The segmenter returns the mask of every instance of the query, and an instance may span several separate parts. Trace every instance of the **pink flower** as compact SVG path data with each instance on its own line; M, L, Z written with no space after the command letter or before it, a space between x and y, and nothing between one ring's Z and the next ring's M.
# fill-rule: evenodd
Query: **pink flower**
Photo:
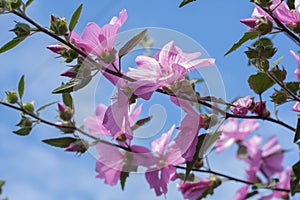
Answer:
M192 200L196 200L203 195L204 192L212 187L212 181L209 179L200 179L199 181L195 182L186 182L180 181L178 184L178 188L181 193L182 193L184 198L187 199Z
M275 9L275 14L278 19L283 22L289 25L300 25L300 13L298 9L299 5L296 5L295 6L296 9L292 10L291 11L285 1L282 1L279 6ZM273 5L275 4L273 1ZM276 1L279 2L278 0ZM296 4L296 0L295 3Z
M140 155L147 154L147 160L142 160L148 162L154 162L152 157L149 155L149 151L145 147L137 146L132 146L131 148L132 152L128 152L122 151L117 147L107 144L103 143L99 143L96 145L96 149L99 155L100 155L96 162L96 171L98 174L95 178L105 179L105 184L112 185L110 186L116 185L120 177L121 172L124 171L129 172L135 169L137 165L131 161L136 159L135 157Z
M173 142L170 143L167 149L167 144L168 144L171 136L176 125L173 125L169 131L156 140L152 142L152 149L156 156L156 161L155 165L149 168L145 174L147 182L150 184L150 188L154 189L157 196L167 193L167 186L170 180L172 181L176 179L176 168L173 166L184 163L185 159L181 157L182 152L178 151L177 144Z
M196 68L206 66L210 66L214 65L214 59L206 58L208 59L195 59L202 55L200 52L192 53L185 53L178 47L174 45L174 41L172 41L167 44L159 51L155 57L141 56L137 56L136 61L138 67L137 69L129 68L127 75L138 81L132 82L129 86L134 88L134 92L136 95L145 99L149 99L154 91L165 86L170 86L178 80L183 79L185 74Z
M237 191L234 197L234 200L242 200L246 199L246 198L248 194L249 185L246 185L244 186Z
M127 13L125 9L124 9L119 13L119 18L115 17L112 18L109 24L104 25L101 29L96 23L88 23L83 32L81 37L78 35L73 31L70 38L72 42L73 42L79 47L83 49L88 53L91 53L98 57L103 57L106 52L110 52L113 50L114 46L114 42L119 31L119 30L126 20L127 18Z
M300 59L298 55L296 55L296 53L294 51L290 50L290 52L296 61L298 66L297 70L296 68L294 72L294 73L297 77L298 80L300 80Z
M300 112L300 102L296 102L294 106L292 108L293 111Z
M245 160L249 165L249 166L246 170L247 176L248 174L248 179L255 182L257 181L256 175L259 171L269 180L270 180L272 175L279 173L283 170L282 162L283 160L283 152L281 147L277 142L277 138L274 136L269 139L265 144L262 149L259 148L260 142L261 144L262 138L259 136L254 136L248 141L243 143L247 150L247 157Z
M244 140L251 132L255 131L259 127L259 123L254 120L250 119L243 120L239 126L238 120L235 118L230 118L227 123L226 123L219 129L223 132L222 133L221 137L217 140L215 145L217 153L218 152L220 152L228 148L235 142L239 142Z
M240 116L245 116L247 113L249 109L252 105L253 104L253 100L250 96L246 96L246 97L241 98L234 102L233 105L235 106L231 106L230 109L231 110L233 114Z

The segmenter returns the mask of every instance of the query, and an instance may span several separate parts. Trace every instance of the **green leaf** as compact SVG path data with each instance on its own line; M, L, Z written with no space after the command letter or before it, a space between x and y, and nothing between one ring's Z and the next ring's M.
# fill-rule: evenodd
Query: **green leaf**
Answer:
M187 161L186 164L185 178L184 181L186 181L189 177L191 171L196 161L198 160L199 156L200 149L202 146L205 140L205 138L207 135L208 134L203 134L199 136L198 137L198 141L196 146L196 150L193 157L192 161Z
M60 86L52 91L53 94L66 93L70 93L84 87L85 86L90 82L91 78L90 76L89 78L85 79L72 79L68 82L65 85L64 83Z
M273 80L269 78L267 74L263 72L258 72L257 74L251 75L248 79L248 83L250 87L255 93L260 95L275 84Z
M5 181L4 180L0 180L0 195L2 192L2 188L5 184Z
M139 33L131 39L121 48L119 52L119 56L120 58L125 55L136 46L138 45L141 40L145 37L147 33L147 29L145 29Z
M73 109L73 100L71 95L69 94L71 93L63 93L62 96L64 104L70 108Z
M21 128L19 130L15 131L12 132L14 133L21 136L25 136L29 135L29 134L32 129L31 127L25 127Z
M259 33L257 32L246 32L239 41L234 44L225 54L224 56L228 55L229 54L234 51L241 46L241 45L249 40L252 40L258 37L259 35Z
M25 3L25 7L27 7L35 0L29 0Z
M126 179L129 177L129 172L126 172L122 171L120 175L120 182L122 190L124 190L125 186Z
M80 4L78 8L77 8L73 14L69 24L69 31L71 32L73 31L75 27L78 22L78 20L80 16L82 10L83 4Z
M42 106L35 111L38 113L48 107L54 104L58 103L58 101L54 101L56 102L52 102Z
M297 126L296 129L294 139L294 141L292 142L297 143L300 138L300 116L298 116Z
M183 0L179 6L179 8L180 8L192 2L197 1L195 0Z
M47 144L55 147L63 148L67 148L70 144L75 142L77 139L70 137L63 137L61 138L56 138L43 140L41 141Z
M24 87L25 83L24 79L24 75L23 74L19 81L18 86L18 88L19 98L22 99L24 92Z
M284 58L284 56L281 56L281 57L274 61L273 63L273 67L274 67L280 64L281 62Z
M296 9L295 8L295 0L287 0L287 4L290 10Z
M149 122L152 118L152 116L150 116L139 120L131 127L132 131L133 131L144 125L145 123Z
M11 49L16 46L24 40L24 38L15 38L13 39L7 43L3 45L0 49L0 53L3 53Z
M300 88L300 82L286 82L285 84L288 89L293 93L296 95Z
M299 189L300 173L300 161L299 161L293 165L292 170L292 171L290 179L291 195L293 196L297 191L297 189Z
M240 144L239 145L237 153L237 155L240 156L238 157L243 159L248 158L248 154L247 149L244 145Z

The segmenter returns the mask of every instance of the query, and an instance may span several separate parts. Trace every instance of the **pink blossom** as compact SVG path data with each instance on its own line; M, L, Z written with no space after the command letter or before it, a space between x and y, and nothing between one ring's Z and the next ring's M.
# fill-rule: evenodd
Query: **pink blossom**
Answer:
M294 74L296 75L298 80L300 80L300 59L298 55L296 55L296 53L294 51L290 50L290 52L296 61L298 66L298 68L294 70Z
M246 199L246 198L248 194L249 185L244 185L246 186L241 187L236 193L234 197L234 200L242 200Z
M275 9L275 14L278 19L283 22L289 25L300 25L300 13L298 9L299 5L296 5L295 4L296 9L290 10L286 2L284 1L282 1L279 6ZM274 2L273 1L273 5L278 2L279 4L279 1L278 0ZM294 3L296 4L296 2Z
M196 112L190 102L189 102L185 100L178 99L174 98L170 98L174 103L179 105L187 112L184 118L181 122L180 128L179 129L180 131L174 141L174 142L178 145L176 146L182 148L179 150L183 153L182 155L185 159L189 161L193 158L198 140L198 134L200 129L204 127L205 123L204 117Z
M178 188L181 193L182 193L184 198L187 199L192 200L196 200L203 195L204 192L212 187L212 181L209 179L200 179L199 181L195 182L186 182L180 181L178 184Z
M239 126L238 120L235 118L230 118L227 123L226 123L219 129L223 132L222 133L221 137L217 140L215 145L217 153L218 152L220 152L228 148L235 142L239 142L244 140L251 132L255 131L259 127L259 123L254 120L250 119L243 120Z
M231 106L230 109L231 110L233 114L240 116L245 116L247 113L250 107L252 106L253 102L253 98L249 97L251 96L248 96L241 98L234 102L233 105L235 106Z
M59 54L66 49L65 47L57 44L58 45L49 45L45 47L47 48L53 52Z
M119 13L119 18L115 17L112 18L109 24L104 25L101 29L96 23L88 23L83 32L81 37L78 35L73 31L70 38L72 42L73 42L79 47L83 49L88 53L91 53L98 57L105 56L103 55L107 52L111 52L113 50L114 46L114 42L119 31L119 30L126 20L127 18L127 13L125 9L124 9Z
M147 154L147 159L142 160L148 164L154 162L153 156L151 157L148 150L144 147L138 146L131 146L131 153L122 151L117 147L107 144L103 143L99 143L95 146L99 156L96 163L96 171L98 174L96 178L104 179L106 184L113 186L117 184L118 180L120 179L120 175L122 171L131 171L137 167L136 163L130 161L137 160L136 156L138 156L139 161L141 158L140 154Z
M137 69L129 68L127 75L137 81L130 84L130 87L134 87L134 92L136 95L145 99L149 99L154 91L165 86L170 86L178 80L183 79L185 74L196 68L206 66L210 66L214 65L214 59L206 58L208 59L195 59L202 55L200 52L192 53L184 53L179 47L175 46L174 41L172 41L167 44L157 53L155 57L142 56L138 56L136 59Z
M296 102L294 106L292 108L293 111L300 112L300 102Z
M145 174L147 182L150 184L150 188L154 189L157 196L167 193L167 186L170 180L172 181L176 179L176 170L175 165L181 164L186 160L181 157L182 152L178 151L177 144L172 142L168 145L170 139L176 125L173 125L169 131L156 140L152 142L152 150L156 155L156 161L155 165L149 168Z
M248 156L245 160L249 165L249 167L245 169L248 176L248 179L255 182L257 181L256 175L259 171L269 180L270 180L272 175L279 173L283 170L282 162L283 160L283 152L281 147L277 142L277 138L274 136L269 139L262 148L262 149L259 148L260 142L261 144L262 138L259 136L254 135L249 141L242 143L246 147Z

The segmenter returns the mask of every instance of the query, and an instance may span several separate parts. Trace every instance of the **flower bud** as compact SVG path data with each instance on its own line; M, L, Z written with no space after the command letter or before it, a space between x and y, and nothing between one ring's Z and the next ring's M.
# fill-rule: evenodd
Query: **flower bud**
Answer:
M9 30L15 33L18 38L24 38L30 35L31 31L31 29L29 25L24 23L21 23L17 22L14 28L15 29Z
M23 128L31 128L32 126L32 120L30 118L26 117L23 116L19 123L16 125Z
M53 52L59 54L61 54L61 52L67 49L63 46L56 44L58 45L49 45L45 47L47 48Z
M203 120L204 122L203 127L204 129L208 129L216 125L218 121L218 119L217 115L213 114L204 114L203 119L205 120Z
M75 78L77 75L77 71L73 68L70 69L60 74L60 76L63 76L71 78Z
M262 7L270 7L268 6L272 5L273 0L254 0L254 3Z
M255 26L256 31L257 30L263 35L270 33L273 29L273 23L267 18L263 17L259 19L260 23L259 24Z
M13 9L17 9L18 8L22 5L22 1L20 0L6 0L6 8L10 9L9 10Z
M251 29L254 29L256 25L257 26L259 24L260 20L256 18L246 18L248 19L244 19L240 20L240 22L246 25Z
M31 113L34 111L34 102L28 102L23 104L23 108L27 111Z
M18 96L16 91L14 90L10 92L9 91L4 93L6 93L6 98L8 103L14 104L18 102Z
M78 140L77 140L69 145L65 150L65 151L72 152L82 153L86 152L89 146L88 142L84 140L80 139Z
M58 103L59 115L60 118L65 121L70 121L72 119L74 112L71 108L62 104Z
M287 25L294 33L299 34L300 34L300 24L296 23L292 23L294 24L287 24Z
M50 30L55 34L59 36L63 36L67 33L68 29L68 24L65 18L61 18L52 14L50 20Z

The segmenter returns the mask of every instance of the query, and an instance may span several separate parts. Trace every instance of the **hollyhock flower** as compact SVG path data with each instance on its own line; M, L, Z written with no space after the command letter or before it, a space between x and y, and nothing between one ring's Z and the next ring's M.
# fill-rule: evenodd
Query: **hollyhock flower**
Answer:
M115 118L116 116L115 115L110 118L107 118L107 121L104 121L105 115L108 109L111 109L108 114L108 115L112 114L112 110L111 107L107 107L102 104L100 104L96 107L95 116L85 118L84 121L85 126L88 127L89 130L91 134L95 134L113 136L114 140L115 139L119 136L125 132L124 126L118 127L118 124L115 124L114 130L111 126L115 123L119 123L121 120L117 122L116 122ZM136 104L132 104L129 108L127 106L127 110L131 110L126 112L121 112L125 115L123 117L127 119L129 127L133 126L135 121L136 121L141 112L142 107L142 103L138 108L134 109ZM109 125L110 130L109 128L105 127L105 123ZM129 117L124 117L127 115Z
M184 53L179 47L175 46L174 41L171 41L162 48L154 57L142 56L138 56L136 59L137 69L129 68L127 75L137 81L130 83L129 86L133 88L136 95L145 99L149 99L154 91L165 86L172 86L178 79L183 79L185 74L196 68L206 66L210 66L214 65L214 59L209 58L205 59L195 59L202 55L200 52L192 53Z
M151 147L152 145L152 150L156 155L156 160L155 165L149 168L146 172L145 176L147 181L150 185L150 188L155 190L156 195L159 196L167 193L167 186L170 180L172 181L176 179L176 169L174 166L185 162L185 159L181 157L182 152L178 151L177 144L172 142L168 145L170 139L176 125L173 125L169 131L165 133L159 138L152 142Z
M294 73L297 77L298 80L300 80L300 59L298 55L296 55L296 53L294 51L290 50L290 52L296 61L298 66L297 70L296 68L294 72Z
M195 182L186 182L180 181L178 184L178 190L182 193L184 198L187 199L192 200L196 200L203 195L203 193L212 187L212 181L209 179L200 179L199 181Z
M234 197L234 200L242 200L246 199L246 198L248 194L249 185L246 185L244 186L237 191Z
M227 123L224 124L220 129L222 132L222 134L215 144L216 152L220 152L228 148L235 142L239 142L244 140L251 132L255 131L259 127L259 123L252 119L246 119L242 121L239 126L238 120L235 118L230 118Z
M119 30L126 20L127 18L127 13L125 9L124 9L119 13L119 18L115 17L112 18L109 24L104 25L101 29L96 23L88 23L83 32L81 37L78 35L73 31L70 38L72 42L73 42L79 47L83 49L88 53L94 54L95 56L99 57L103 57L108 52L112 52L114 48L114 42L119 31Z
M122 151L119 148L112 145L107 144L103 143L99 143L96 145L96 149L99 155L99 157L96 162L96 169L95 169L98 174L95 178L105 179L105 184L112 185L110 186L116 185L120 177L122 171L131 171L135 169L136 165L132 162L131 162L135 157L135 155L143 154L144 153L148 153L147 156L148 159L142 161L149 162L154 162L154 159L151 159L148 152L149 152L145 147L139 146L132 146L131 149L132 152L128 152Z
M293 111L300 112L300 102L296 102L294 106L292 108Z
M261 169L261 170L267 178L270 178L273 174L278 173L280 173L283 169L283 164L282 166L283 158L283 151L281 145L278 144L277 137L275 136L273 136L266 142L262 149L262 157L264 161L262 164Z
M173 141L177 144L178 147L182 147L181 152L183 152L183 157L188 161L192 160L196 149L196 147L198 140L198 136L199 130L205 126L207 126L207 124L205 124L205 118L201 115L196 112L193 107L189 101L180 99L175 97L171 97L172 102L181 107L182 109L186 111L186 115L185 116L181 122L181 124L179 128L180 131L177 136Z
M283 22L287 24L292 26L296 26L300 25L300 18L299 5L297 1L295 1L295 9L290 10L290 9L285 1L282 1L279 6L275 9L275 14L278 19ZM273 1L273 5L278 2L278 3L281 1L277 0L274 3Z
M270 138L265 144L262 149L259 148L260 142L261 144L262 138L259 136L254 136L248 141L243 143L247 150L247 154L248 154L246 159L244 159L249 165L249 167L245 169L248 176L248 179L255 182L257 181L256 174L260 171L269 181L271 178L271 176L277 173L280 173L283 169L282 163L283 159L283 152L281 146L277 143L277 139L275 136Z
M234 102L233 105L235 106L231 106L230 109L231 110L233 114L240 116L245 116L247 113L250 107L252 106L253 102L253 98L249 97L251 96L248 96L241 98Z

